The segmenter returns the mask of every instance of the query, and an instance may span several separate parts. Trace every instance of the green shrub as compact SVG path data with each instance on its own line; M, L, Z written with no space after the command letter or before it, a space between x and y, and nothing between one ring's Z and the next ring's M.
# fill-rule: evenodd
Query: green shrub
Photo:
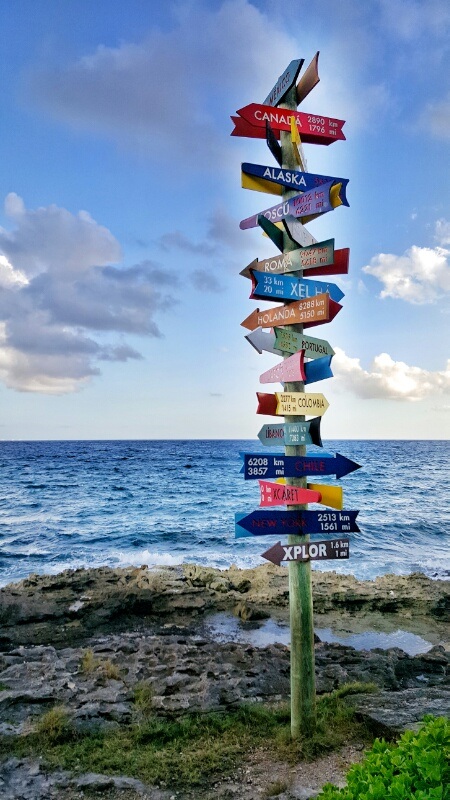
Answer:
M317 800L410 800L450 800L450 721L444 718L425 717L423 726L417 733L408 731L403 734L397 744L388 744L382 739L377 739L363 761L351 767L347 776L347 786L341 790L327 783Z

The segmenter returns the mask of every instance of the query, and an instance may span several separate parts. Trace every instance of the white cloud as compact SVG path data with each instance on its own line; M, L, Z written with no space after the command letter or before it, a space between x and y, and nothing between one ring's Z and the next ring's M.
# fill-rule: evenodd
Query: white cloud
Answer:
M350 358L341 348L336 348L332 363L334 375L341 385L363 399L387 399L417 401L432 395L450 392L450 359L443 371L432 372L399 361L395 361L386 353L381 353L374 358L369 371L362 369L359 358Z
M450 245L450 221L448 221L443 218L437 220L435 227L435 237L438 242L442 246Z
M370 264L363 267L363 272L377 278L385 286L380 294L381 298L391 297L404 300L413 304L422 304L434 302L440 298L443 293L450 291L450 268L449 261L450 251L441 247L431 248L419 247L414 245L401 256L381 253L372 258ZM445 221L439 221L437 228L438 235L446 235Z
M223 148L224 126L222 107L229 105L231 115L234 103L242 99L243 76L256 97L265 95L273 82L273 63L267 53L283 53L287 63L296 56L297 43L247 0L226 0L219 9L212 9L207 3L193 2L180 4L174 26L168 31L152 29L137 43L122 42L118 47L99 46L94 52L63 68L33 69L28 78L28 97L48 110L56 118L96 135L105 135L140 152L172 160L175 147L179 163L182 159L196 169L216 163L218 149Z
M10 231L0 228L0 377L6 385L17 390L57 394L74 391L82 386L93 376L99 374L98 361L123 361L141 358L140 354L123 340L123 334L130 333L148 336L161 336L160 331L154 319L155 314L171 306L175 301L163 292L174 280L165 271L148 261L127 268L110 265L121 258L121 248L110 231L96 222L87 212L81 211L76 215L54 205L29 211L20 197L13 193L6 198L5 209L15 227ZM120 337L120 342L108 341L111 335Z

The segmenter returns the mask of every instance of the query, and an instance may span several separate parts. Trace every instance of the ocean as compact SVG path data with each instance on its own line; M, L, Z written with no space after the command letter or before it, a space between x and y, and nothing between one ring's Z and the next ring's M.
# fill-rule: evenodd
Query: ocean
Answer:
M254 440L119 441L0 441L0 585L21 579L32 573L54 574L69 568L102 566L177 565L187 561L224 568L234 563L243 568L265 563L260 554L277 541L269 536L240 539L234 537L234 512L249 513L259 506L258 481L243 479L239 451L275 453ZM319 480L344 487L344 509L359 509L358 524L362 532L350 534L350 559L315 563L312 568L353 574L364 580L389 572L405 574L418 570L433 578L450 578L449 548L450 540L448 441L324 441L324 450L329 453L339 452L364 467L339 480ZM312 447L309 452L322 452Z

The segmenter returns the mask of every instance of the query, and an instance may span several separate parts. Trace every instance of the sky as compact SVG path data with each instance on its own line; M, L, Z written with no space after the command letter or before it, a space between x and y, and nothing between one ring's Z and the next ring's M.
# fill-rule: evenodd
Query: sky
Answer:
M241 189L240 164L245 161L273 167L276 163L263 140L231 136L231 115L249 103L261 103L292 59L305 58L305 68L319 50L319 83L299 107L302 112L345 120L345 141L303 145L309 172L348 178L348 203L309 223L307 229L319 242L334 237L336 248L350 247L350 273L332 279L345 292L342 311L333 321L309 332L330 342L336 353L332 361L333 377L307 388L324 394L330 405L321 423L324 439L444 439L450 434L450 306L450 167L449 4L443 0L298 0L289 4L270 0L195 0L191 1L117 0L19 0L1 4L0 252L0 439L254 439L261 425L276 419L256 415L256 391L280 391L260 385L258 376L280 360L272 354L257 355L240 324L254 308L271 305L249 299L250 282L238 273L250 262L279 252L259 229L239 230L239 221L277 203L277 196Z

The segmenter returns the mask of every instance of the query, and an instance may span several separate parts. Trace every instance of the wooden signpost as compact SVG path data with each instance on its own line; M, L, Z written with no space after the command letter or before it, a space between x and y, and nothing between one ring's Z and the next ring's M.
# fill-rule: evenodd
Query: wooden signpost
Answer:
M308 279L304 280L288 275L274 275L260 272L257 270L252 270L252 291L250 297L256 299L284 299L288 301L312 297L322 293L328 293L333 300L338 303L345 295L335 283L327 283Z
M240 471L244 473L244 479L274 478L303 477L309 475L334 475L340 478L360 468L359 464L338 453L334 456L315 455L303 456L278 454L244 453L244 464Z
M240 228L245 229L255 227L259 224L258 220L261 215L275 223L291 216L299 219L303 224L322 214L331 211L340 205L348 205L343 184L331 181L316 188L310 189L293 197L241 221Z
M266 134L265 127L267 121L270 125L276 137L279 138L279 131L291 131L291 118L294 118L300 134L302 142L328 145L337 140L345 140L345 136L342 130L345 121L314 114L307 114L284 108L274 108L268 105L252 103L236 111L238 115L230 117L236 126L230 135L254 138L265 138Z
M282 194L283 187L294 189L301 192L305 192L319 187L323 184L330 182L334 184L341 183L345 189L349 181L341 178L278 168L244 162L241 165L241 180L242 188L252 189L262 192L276 194Z
M263 445L272 447L277 444L292 445L305 444L313 444L322 448L322 442L320 432L321 417L319 416L307 422L291 423L280 424L282 423L264 424L258 434L258 437Z
M334 511L322 510L318 511L312 510L294 510L296 511L256 509L249 514L235 514L235 538L241 538L251 536L294 534L327 534L361 532L355 520L359 512L354 510Z
M297 415L302 414L306 416L323 416L326 412L329 406L328 402L324 396L320 393L292 392L294 393L280 392L274 394L257 392L258 404L256 413L266 415Z
M304 323L304 328L331 321L341 309L341 305L332 300L326 292L307 299L292 302L288 305L280 306L262 311L257 308L240 324L249 330L253 330L258 327L269 328L280 325L290 325L298 323Z
M361 467L341 454L307 454L306 444L321 445L320 420L329 405L323 395L306 393L305 384L333 376L329 365L334 352L327 340L306 336L303 328L330 322L339 311L343 294L335 284L303 280L307 277L347 274L349 259L349 248L335 250L333 238L318 243L303 224L341 205L348 205L346 197L347 179L308 173L302 147L305 143L326 145L345 139L342 120L297 111L297 107L319 82L317 52L302 76L303 59L292 61L281 75L262 104L252 103L240 109L232 119L235 127L231 135L265 139L278 167L242 163L242 186L256 191L281 195L281 202L242 221L241 228L259 226L281 253L250 264L240 273L252 280L252 298L286 301L284 305L254 311L240 324L250 331L245 337L258 353L264 351L283 357L283 361L261 374L261 383L282 381L285 391L272 394L258 392L258 414L284 415L284 424L264 424L258 435L264 448L284 443L285 453L244 453L242 471L245 480L260 479L262 509L236 516L236 537L288 533L288 544L279 542L261 555L275 564L287 562L289 578L291 653L291 733L293 738L308 734L315 728L315 688L314 643L311 579L311 560L349 558L349 538L311 542L309 535L359 532L356 522L357 511L344 511L342 487L307 482L307 476L335 476L339 479ZM312 502L328 506L335 510L308 511L307 504ZM273 505L286 505L286 511L264 510Z
M343 559L349 558L349 538L343 538L345 539L308 542L296 545L283 545L279 542L260 555L264 558L279 566L282 561L299 561L320 560Z

